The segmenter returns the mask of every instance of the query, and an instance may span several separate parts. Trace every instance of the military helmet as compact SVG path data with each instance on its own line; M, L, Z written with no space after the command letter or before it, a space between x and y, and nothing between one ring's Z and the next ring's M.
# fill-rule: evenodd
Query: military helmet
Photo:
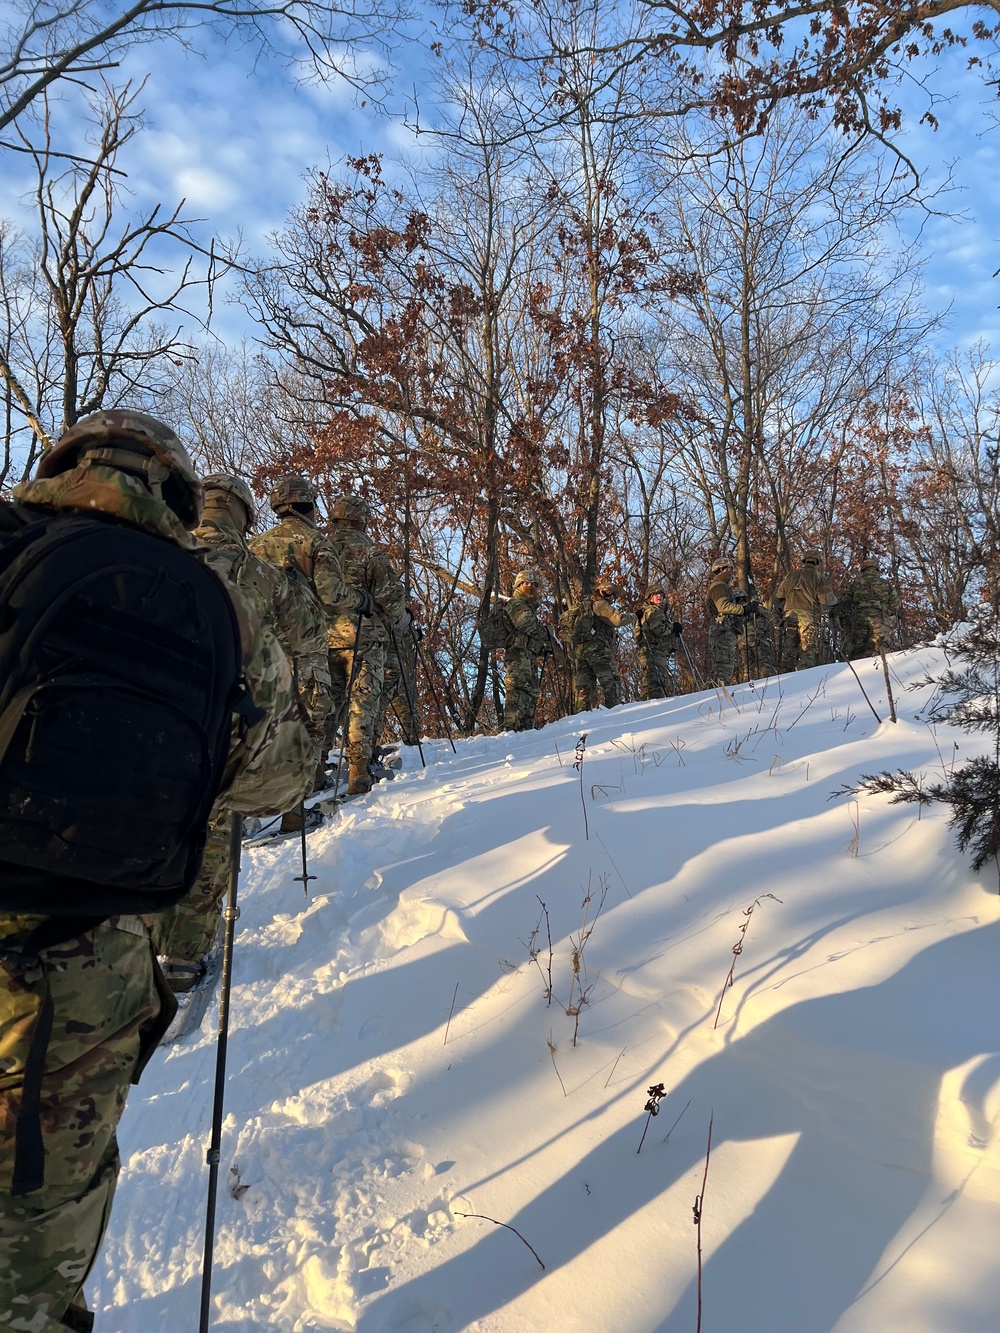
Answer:
M858 567L861 572L869 569L878 569L878 560L872 557L866 557L860 561Z
M271 509L277 514L281 514L295 504L315 505L318 493L314 485L304 476L295 474L280 478L273 486L268 497Z
M649 586L645 595L647 601L658 595L666 598L668 595L667 590L662 584L654 583Z
M333 521L363 524L367 522L371 515L370 505L359 495L352 493L348 493L338 498L333 505L330 515Z
M733 562L731 558L725 557L719 557L713 561L711 568L711 573L714 574L726 571L733 568Z
M621 590L610 575L602 575L595 582L595 591L609 599L614 599L621 596Z
M802 557L803 564L808 564L821 565L823 562L823 555L822 551L816 548L812 548L805 551Z
M245 481L233 474L227 473L215 473L202 478L202 484L207 497L209 492L218 491L234 497L242 503L246 509L250 526L256 521L257 513L255 497Z
M538 587L540 583L540 575L538 570L534 568L527 568L518 572L514 580L513 589L515 593L519 587L529 585Z
M142 474L152 494L170 507L189 530L199 525L203 501L203 489L190 456L174 431L164 423L143 412L125 409L113 409L94 413L82 418L71 427L41 457L35 474L41 478L54 477L72 468L85 459L131 473ZM178 482L163 495L163 485L171 481Z

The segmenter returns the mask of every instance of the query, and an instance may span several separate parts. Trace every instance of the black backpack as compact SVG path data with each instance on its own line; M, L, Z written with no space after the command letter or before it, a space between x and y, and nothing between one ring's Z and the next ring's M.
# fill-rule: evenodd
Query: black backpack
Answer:
M229 753L233 711L261 717L243 688L240 626L225 585L193 555L170 542L101 516L57 515L0 504L0 910L66 917L145 913L169 907L194 883L200 868L208 819Z

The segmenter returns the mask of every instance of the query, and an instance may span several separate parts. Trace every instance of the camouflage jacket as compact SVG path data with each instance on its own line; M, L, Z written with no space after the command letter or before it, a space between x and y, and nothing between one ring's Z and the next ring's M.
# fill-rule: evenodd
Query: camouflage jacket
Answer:
M895 589L875 568L860 572L847 587L839 604L841 620L849 620L853 615L867 616L873 613L888 617L894 614L898 605L898 596Z
M545 626L538 621L538 601L519 588L503 606L502 612L509 626L509 633L507 639L507 649L514 651L524 650L534 655L542 653L549 644L549 634Z
M673 617L668 607L646 601L640 611L635 630L635 636L640 652L647 651L660 655L668 655L676 652L678 641L673 631Z
M609 600L596 596L592 599L593 615L593 642L598 651L613 655L617 646L617 636L616 632L619 628L633 626L638 622L635 613L624 611L619 611Z
M244 676L249 692L265 717L249 727L234 718L230 751L216 805L248 815L276 813L291 808L310 788L315 770L312 745L294 692L289 665L280 646L236 587L226 584L243 631ZM52 511L102 512L188 550L196 559L200 544L166 505L150 495L138 480L113 468L98 465L77 467L55 477L28 481L14 488L15 502Z
M717 578L709 584L706 595L706 610L710 619L718 627L735 631L742 628L732 617L744 617L744 603L736 601L733 593L727 581L721 578Z
M249 541L250 550L258 557L281 570L297 570L318 599L328 619L356 611L361 601L347 585L337 553L329 539L302 515L292 512L282 517L279 523Z
M814 618L824 609L836 605L838 600L832 589L828 576L815 565L806 565L790 572L779 584L772 597L772 602L783 615L802 615Z
M385 645L390 639L389 630L400 622L405 610L405 599L401 581L391 566L385 553L364 530L341 522L334 527L331 539L348 588L367 591L375 604L375 614L362 623L360 646ZM341 613L331 620L328 641L331 648L350 648L354 646L358 632L358 616Z
M326 649L326 619L318 602L296 569L280 570L257 557L250 549L226 508L213 506L204 513L201 525L194 532L195 538L208 548L207 562L222 578L238 587L276 637L289 659Z

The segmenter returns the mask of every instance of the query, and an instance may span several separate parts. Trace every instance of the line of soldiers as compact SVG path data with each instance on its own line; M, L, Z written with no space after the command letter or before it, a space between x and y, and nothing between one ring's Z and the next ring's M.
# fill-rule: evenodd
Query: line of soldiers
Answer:
M664 698L676 692L678 650L683 651L693 683L698 683L683 640L683 625L672 615L666 590L659 585L650 586L637 612L619 609L623 593L610 577L600 577L590 598L582 598L558 618L559 639L539 617L540 573L527 568L516 575L512 596L501 607L502 627L493 641L504 650L506 690L503 727L516 732L533 727L544 669L550 657L569 662L573 680L573 712L595 708L599 690L609 709L623 701L617 658L617 631L631 627L641 672L641 699ZM898 599L895 589L880 573L875 559L861 560L858 573L838 599L834 593L818 550L807 550L800 564L779 583L767 608L752 585L746 590L732 587L733 561L723 557L713 562L704 605L709 621L710 680L726 686L738 677L749 679L814 666L834 606L841 653L851 659L880 652L894 628Z
M233 812L243 816L285 815L289 827L308 792L327 784L324 761L338 723L344 727L350 793L369 790L372 749L387 708L395 710L407 740L417 741L417 722L401 696L404 675L413 668L405 644L416 644L400 581L365 529L369 510L358 496L343 496L333 508L331 538L318 529L317 491L304 477L283 477L270 492L276 525L247 542L256 517L254 496L241 478L221 473L200 480L184 447L171 428L141 412L110 411L80 420L41 458L35 478L17 487L2 519L16 532L42 517L83 515L138 530L181 548L217 572L229 593L242 646L242 679L250 707L233 720L224 780L209 817L205 852L197 878L175 907L143 915L94 916L81 896L78 916L0 910L0 1328L30 1332L94 1327L82 1293L106 1228L119 1167L116 1131L130 1082L136 1081L177 1011L174 995L196 984L216 933L233 863Z

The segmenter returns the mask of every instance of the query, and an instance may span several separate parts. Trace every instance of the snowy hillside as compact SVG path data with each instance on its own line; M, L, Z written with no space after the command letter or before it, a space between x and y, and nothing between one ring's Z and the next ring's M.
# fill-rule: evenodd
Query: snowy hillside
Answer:
M974 742L918 720L921 695L899 690L900 723L877 725L849 670L838 665L735 689L731 704L712 693L572 717L536 733L429 745L427 771L409 754L407 770L309 836L313 895L304 899L293 842L245 851L214 1286L217 1329L528 1333L693 1333L697 1326L697 1233L691 1209L702 1188L710 1117L714 1127L701 1224L704 1333L990 1333L998 1326L1000 1218L1000 902L992 875L976 880L955 851L940 807L923 816L878 797L828 799L861 772L905 765L932 771ZM157 1057L127 1106L120 1133L124 1168L108 1241L89 1285L100 1333L196 1330L216 1027L210 1017L201 1036ZM940 661L935 649L893 659L901 684ZM880 668L858 664L876 709L887 715ZM659 1083L666 1093L641 1145L648 1089ZM575 744L586 731L582 772L573 767ZM745 925L731 989L722 991ZM584 931L580 980L572 970Z

